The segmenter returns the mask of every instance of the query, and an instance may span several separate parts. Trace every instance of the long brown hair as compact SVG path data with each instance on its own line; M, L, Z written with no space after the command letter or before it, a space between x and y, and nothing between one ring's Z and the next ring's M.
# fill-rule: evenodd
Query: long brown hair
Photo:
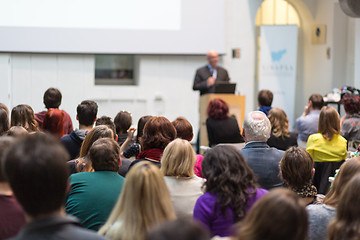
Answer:
M308 218L303 201L293 192L287 189L279 188L271 191L256 203L245 218L244 221L237 225L238 229L235 238L237 240L264 240L262 239L271 240L303 240L306 238L308 229Z
M331 141L334 135L336 134L340 134L340 118L338 113L333 107L329 106L323 106L320 112L318 128L318 133L321 133L325 140L330 141Z
M345 187L341 195L338 207L336 216L333 220L329 225L328 230L328 240L355 240L360 238L360 204L359 206L360 198L360 175L358 174L353 177Z
M145 161L134 165L127 175L123 189L117 202L104 226L99 230L99 234L104 235L114 240L143 240L152 227L156 225L176 218L169 193L163 176L158 167L149 162Z
M343 191L344 187L351 179L354 175L359 174L360 174L360 157L354 157L354 158L347 160L340 168L338 175L336 176L332 187L328 193L325 197L323 203L334 207L337 207L340 197L340 196Z
M20 126L24 127L27 131L32 132L38 131L38 125L36 120L35 119L34 112L32 108L28 105L24 104L21 104L14 107L11 112L11 126Z
M272 108L269 112L268 117L270 121L271 125L272 134L276 137L288 137L290 136L289 132L289 128L288 119L286 114L282 109L278 108Z

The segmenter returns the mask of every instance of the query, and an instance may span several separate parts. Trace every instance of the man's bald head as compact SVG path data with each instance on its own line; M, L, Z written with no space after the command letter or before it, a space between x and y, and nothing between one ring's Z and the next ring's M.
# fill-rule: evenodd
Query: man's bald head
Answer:
M246 142L257 141L266 142L270 136L271 130L271 124L269 120L266 115L262 112L258 111L254 111L249 113L246 117L244 121L243 127L245 134Z
M212 68L215 68L218 62L218 53L214 50L210 50L209 52L208 50L207 56L207 60L209 64L210 64Z

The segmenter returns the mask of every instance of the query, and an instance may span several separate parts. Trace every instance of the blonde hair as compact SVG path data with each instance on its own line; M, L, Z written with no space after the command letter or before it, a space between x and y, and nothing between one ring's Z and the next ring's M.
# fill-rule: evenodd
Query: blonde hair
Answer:
M184 140L178 138L170 143L165 149L163 155L161 159L161 172L166 176L186 177L190 177L194 176L194 167L196 159L195 153L191 145L188 141Z
M338 113L333 107L329 106L323 106L320 112L318 127L318 133L321 133L325 140L330 141L331 141L334 135L336 134L340 134L340 118Z
M269 112L268 117L270 121L271 125L272 132L275 137L288 137L290 136L289 132L289 128L288 119L286 114L282 109L278 108L272 108Z
M127 175L123 189L119 198L112 212L103 227L99 230L99 234L104 235L109 238L115 240L144 240L147 234L153 226L169 220L176 219L169 193L164 179L158 167L147 161L143 161L133 166Z

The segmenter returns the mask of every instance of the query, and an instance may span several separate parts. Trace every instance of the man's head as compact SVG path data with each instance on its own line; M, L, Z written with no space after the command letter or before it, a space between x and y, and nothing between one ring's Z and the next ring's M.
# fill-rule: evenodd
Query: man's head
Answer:
M8 149L14 144L15 140L13 137L5 136L4 136L0 138L0 182L7 182L7 181L4 174L3 168L3 164L6 151Z
M247 142L255 141L266 142L270 136L271 130L271 124L269 120L266 115L262 112L258 111L253 111L248 114L245 119L243 125L243 134L246 141Z
M89 151L89 157L91 161L93 169L96 171L114 171L114 172L118 171L119 167L120 159L120 148L116 141L110 138L100 138L93 143Z
M61 92L58 89L54 88L48 88L44 94L43 98L43 102L45 105L45 106L47 109L52 108L59 108L60 104L61 104L62 96Z
M79 120L79 124L86 126L92 126L94 123L95 122L98 110L98 106L96 103L96 102L89 100L84 100L86 101L82 101L77 107L77 119Z
M114 139L116 139L117 135L114 122L112 121L110 117L106 116L101 116L103 117L97 118L95 125L95 126L104 125L108 127L113 131Z
M120 111L116 116L114 120L115 126L116 126L116 130L117 134L120 134L127 133L127 131L130 127L132 123L132 118L130 113L126 111Z
M6 155L4 164L3 164L6 177L12 189L14 194L26 213L32 218L36 218L53 214L61 209L65 201L65 196L68 183L69 169L66 162L69 157L65 150L56 139L43 133L35 133L27 136L20 140L15 144L11 146Z
M218 62L218 53L216 51L212 50L210 50L207 55L207 60L209 64L210 64L212 68L216 67L216 66Z
M172 123L175 128L177 132L177 138L180 138L189 141L191 141L193 137L193 129L191 124L188 120L183 117L177 117Z
M258 104L260 107L263 106L271 107L273 99L273 93L269 90L262 90L258 92Z
M324 105L324 103L322 95L318 94L314 94L310 96L309 100L309 104L312 108L312 110L321 110L321 109Z

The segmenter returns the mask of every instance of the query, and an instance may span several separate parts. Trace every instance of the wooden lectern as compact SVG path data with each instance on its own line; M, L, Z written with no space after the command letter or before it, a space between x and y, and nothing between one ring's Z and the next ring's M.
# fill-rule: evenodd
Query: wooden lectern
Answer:
M209 146L207 131L206 127L207 111L207 107L210 101L216 98L220 98L228 104L229 108L229 114L235 116L240 127L242 130L242 125L245 115L245 95L223 94L205 94L200 97L199 109L200 115L200 126L199 124L200 132L200 146Z

